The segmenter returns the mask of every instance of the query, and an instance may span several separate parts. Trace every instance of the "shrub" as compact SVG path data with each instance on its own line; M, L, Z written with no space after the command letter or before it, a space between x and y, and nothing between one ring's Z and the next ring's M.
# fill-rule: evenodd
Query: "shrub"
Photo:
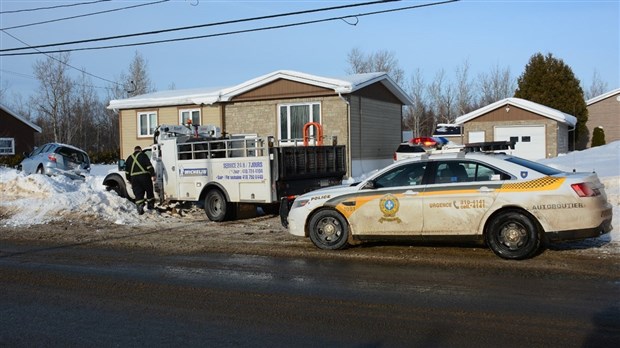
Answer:
M591 147L601 146L606 144L605 138L605 134L603 128L599 126L594 129L591 143Z

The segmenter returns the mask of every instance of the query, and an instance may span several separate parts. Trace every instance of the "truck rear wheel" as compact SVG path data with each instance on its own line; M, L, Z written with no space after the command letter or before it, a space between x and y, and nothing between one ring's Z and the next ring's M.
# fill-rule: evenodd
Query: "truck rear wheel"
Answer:
M205 198L204 205L205 212L210 221L219 222L226 220L227 216L231 208L231 204L227 202L225 196L220 190L216 189L212 189L207 193Z

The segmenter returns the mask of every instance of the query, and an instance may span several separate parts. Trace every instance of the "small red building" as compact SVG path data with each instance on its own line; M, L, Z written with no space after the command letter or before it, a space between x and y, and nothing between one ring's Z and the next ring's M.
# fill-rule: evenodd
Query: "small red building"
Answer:
M35 133L41 133L42 129L30 121L14 112L3 104L0 104L0 156L11 156L23 153L24 152L29 152L33 149L35 142Z

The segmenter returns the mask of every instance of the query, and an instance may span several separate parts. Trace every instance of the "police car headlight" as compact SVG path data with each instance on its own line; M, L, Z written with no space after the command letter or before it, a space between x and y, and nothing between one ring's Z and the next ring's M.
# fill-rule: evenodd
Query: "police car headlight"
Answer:
M311 200L307 199L295 199L291 208L292 209L293 209L305 206Z

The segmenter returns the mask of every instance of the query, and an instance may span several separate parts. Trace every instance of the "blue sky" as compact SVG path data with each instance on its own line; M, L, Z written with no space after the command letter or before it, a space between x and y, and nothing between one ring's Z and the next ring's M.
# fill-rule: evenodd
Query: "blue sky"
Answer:
M503 1L463 0L458 2L398 12L358 17L359 22L354 26L339 20L274 30L154 45L75 52L71 53L71 65L108 80L116 80L127 68L137 50L147 60L151 79L158 90L167 90L173 83L176 89L230 86L276 70L286 69L330 77L344 76L347 68L347 54L355 47L367 53L383 50L393 52L408 79L418 68L429 83L442 68L450 79L454 78L456 68L468 61L471 78L490 71L492 67L509 68L514 77L519 76L534 53L551 53L569 65L584 87L589 88L595 70L610 90L620 88L620 1L584 0L562 1ZM174 0L158 4L93 16L7 30L0 33L0 49L24 46L5 32L31 45L102 37L229 20L356 3L362 1L239 1ZM18 13L3 13L13 10L95 1L91 0L58 1L0 0L0 27L4 28L151 2L156 0L115 0L65 8ZM207 28L138 38L82 45L116 44L210 34L364 13L433 2L429 1L401 1L351 9ZM32 67L36 60L45 59L43 55L0 57L0 87L8 89L9 105L15 93L25 98L35 94L37 86ZM93 85L100 87L109 86L108 82L91 77ZM97 88L100 94L105 96L105 89Z

